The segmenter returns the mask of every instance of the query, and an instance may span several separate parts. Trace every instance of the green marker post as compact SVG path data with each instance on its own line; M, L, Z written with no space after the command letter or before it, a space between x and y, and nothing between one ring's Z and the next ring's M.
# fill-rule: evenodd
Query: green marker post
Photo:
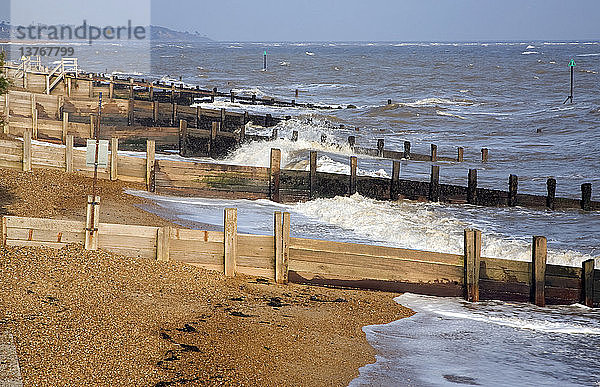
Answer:
M574 59L571 59L569 63L570 71L570 81L571 79L570 88L570 94L564 102L563 104L570 100L571 103L573 103L573 95L574 75L574 68L576 65Z
M265 49L264 54L264 62L263 71L266 71L267 69L267 52Z

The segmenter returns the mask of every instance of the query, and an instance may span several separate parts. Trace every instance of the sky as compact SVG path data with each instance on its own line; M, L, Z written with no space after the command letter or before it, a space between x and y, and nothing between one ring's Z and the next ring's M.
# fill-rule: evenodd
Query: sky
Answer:
M209 1L197 0L152 0L152 24L198 33L216 40L233 41L469 41L492 40L600 40L600 0L360 0L213 0Z
M327 0L105 0L101 3L76 0L62 0L58 3L45 0L0 0L0 19L5 20L7 11L22 24L37 22L75 24L85 20L101 25L119 25L132 18L139 25L151 18L152 24L199 34L221 41L461 41L600 40L600 0Z

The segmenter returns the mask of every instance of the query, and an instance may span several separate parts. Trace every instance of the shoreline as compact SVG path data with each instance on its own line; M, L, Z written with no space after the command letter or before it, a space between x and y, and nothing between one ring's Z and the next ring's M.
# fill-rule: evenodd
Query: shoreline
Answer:
M14 333L25 383L59 385L92 383L102 385L118 384L195 385L200 382L253 385L346 385L357 376L359 368L375 361L376 351L370 346L362 329L366 325L388 323L413 313L394 302L395 293L325 288L293 284L280 286L246 275L226 280L223 275L180 263L128 258L102 252L87 252L74 244L60 250L33 248L2 248L0 256L0 273L11 273L0 278L3 283L0 300L0 328ZM81 220L85 215L84 197L91 186L91 179L58 171L35 170L32 174L0 168L0 196L4 205L1 213L25 216L37 216ZM144 210L155 203L123 193L123 188L139 188L139 185L99 180L100 214L102 221L133 224L166 225L170 222Z

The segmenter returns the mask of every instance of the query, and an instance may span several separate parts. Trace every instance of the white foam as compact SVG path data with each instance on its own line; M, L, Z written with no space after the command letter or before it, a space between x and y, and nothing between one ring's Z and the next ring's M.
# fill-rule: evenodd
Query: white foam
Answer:
M524 55L539 54L539 52L535 51L525 51L520 54Z
M457 118L464 120L466 120L466 118L459 115L453 114L451 113L438 110L436 110L436 114L442 116L452 117Z
M581 54L575 55L578 57L585 57L600 56L600 53L590 53L588 54Z
M526 48L527 50L532 49L534 49L536 47L532 45L528 45Z
M398 106L417 107L434 107L442 105L455 105L468 106L473 105L473 102L464 100L454 100L442 98L434 97L426 98L417 100L413 102L403 103L399 103Z
M338 197L331 199L319 199L294 205L295 210L303 214L352 231L356 234L372 240L377 240L392 246L411 249L459 254L463 254L463 232L465 228L475 227L483 230L482 256L493 257L531 262L531 241L505 235L501 235L486 227L486 216L480 221L465 221L457 218L450 207L434 203L423 203L403 201L397 203L378 201L356 194L349 197ZM594 257L574 251L561 251L548 248L548 263L554 264L581 267L581 262Z

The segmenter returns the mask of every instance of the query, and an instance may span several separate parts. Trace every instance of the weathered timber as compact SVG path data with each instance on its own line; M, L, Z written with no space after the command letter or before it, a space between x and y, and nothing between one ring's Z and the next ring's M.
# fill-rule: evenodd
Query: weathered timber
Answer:
M546 268L547 252L547 241L545 237L539 236L533 236L532 253L532 272L531 287L532 289L531 300L535 305L544 307L546 303L545 298Z
M464 273L465 295L465 300L472 302L479 302L479 282L480 270L481 248L481 232L477 230L468 229L464 231Z
M271 149L270 165L269 170L269 189L270 199L275 202L280 202L280 172L281 154L281 150L277 149Z
M236 268L238 253L237 219L237 208L226 208L224 214L224 274L228 277L233 277L236 272Z
M552 178L547 179L547 190L546 203L546 207L552 210L556 209L555 208L556 186L556 179Z
M509 207L513 207L517 205L517 199L518 181L518 177L515 175L511 174L509 177L509 184L508 205Z
M356 194L357 186L357 159L355 156L351 156L353 157L350 157L350 173L349 190L348 194L352 196L355 192Z

